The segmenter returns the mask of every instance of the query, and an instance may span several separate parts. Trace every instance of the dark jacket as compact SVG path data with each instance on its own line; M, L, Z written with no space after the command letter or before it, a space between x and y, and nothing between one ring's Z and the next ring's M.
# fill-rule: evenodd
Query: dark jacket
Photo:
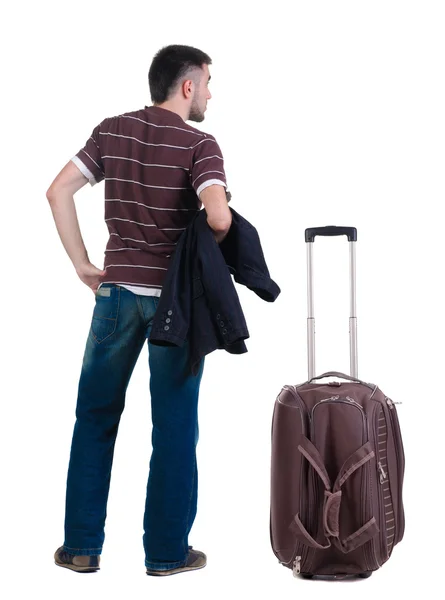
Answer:
M193 376L198 373L202 357L217 349L224 349L233 355L248 352L244 340L250 337L237 293L231 275L237 283L243 284L264 300L274 302L281 290L270 277L257 231L250 223L231 208L232 222L229 232L220 244L216 242L213 231L209 226L205 209L200 210L179 239L167 271L149 339L151 344L181 346L188 340L190 347L190 365Z

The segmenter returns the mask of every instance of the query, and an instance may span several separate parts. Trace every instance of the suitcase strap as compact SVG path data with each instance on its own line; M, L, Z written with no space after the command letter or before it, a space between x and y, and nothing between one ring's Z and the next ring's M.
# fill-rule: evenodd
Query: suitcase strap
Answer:
M341 488L347 479L358 469L368 462L375 454L369 441L347 458L340 470L333 487L321 456L317 449L307 437L302 436L298 449L313 467L321 479L325 487L323 511L323 525L324 533L327 544L320 544L311 536L302 523L297 512L290 526L292 530L302 535L305 541L309 546L319 549L328 549L331 545L331 538L334 545L343 552L347 553L359 547L376 535L379 531L375 517L373 517L359 529L345 539L340 539L339 524L339 518L342 492Z

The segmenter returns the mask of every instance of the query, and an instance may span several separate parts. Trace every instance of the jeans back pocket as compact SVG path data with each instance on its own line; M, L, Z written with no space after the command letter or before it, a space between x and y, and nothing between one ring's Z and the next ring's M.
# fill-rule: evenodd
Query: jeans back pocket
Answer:
M115 332L118 317L120 300L120 287L114 284L103 284L96 292L95 297L96 297L91 326L91 331L96 342L101 343Z

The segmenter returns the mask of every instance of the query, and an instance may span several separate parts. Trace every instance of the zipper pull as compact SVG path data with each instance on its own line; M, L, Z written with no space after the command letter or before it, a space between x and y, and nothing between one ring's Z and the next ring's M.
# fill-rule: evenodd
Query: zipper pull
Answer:
M387 475L382 466L380 460L378 463L378 470L380 473L380 483L382 484L384 483L386 478L387 478Z
M296 556L296 557L293 564L293 573L294 577L296 577L300 574L301 566L301 556Z
M396 402L392 400L388 397L385 397L388 405L392 410L394 409L394 405L397 404L402 404L402 402Z
M335 396L330 396L332 397L322 399L320 402L334 401L339 399L341 397L338 395L333 395Z
M346 396L346 399L351 403L360 407L361 408L362 408L360 404L355 400L352 398L348 396Z

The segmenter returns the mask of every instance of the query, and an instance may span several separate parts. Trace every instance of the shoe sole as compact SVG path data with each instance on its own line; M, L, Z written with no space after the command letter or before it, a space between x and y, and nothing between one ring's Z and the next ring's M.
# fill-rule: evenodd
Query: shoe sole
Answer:
M55 564L58 566L70 569L71 570L78 572L83 572L87 573L90 572L94 572L100 570L100 566L99 568L84 567L80 567L75 565L69 565L58 563L55 560Z
M207 565L205 563L204 565L197 567L181 567L176 569L163 571L161 570L148 570L147 569L146 574L152 576L167 576L185 572L190 571L198 570L203 568Z

